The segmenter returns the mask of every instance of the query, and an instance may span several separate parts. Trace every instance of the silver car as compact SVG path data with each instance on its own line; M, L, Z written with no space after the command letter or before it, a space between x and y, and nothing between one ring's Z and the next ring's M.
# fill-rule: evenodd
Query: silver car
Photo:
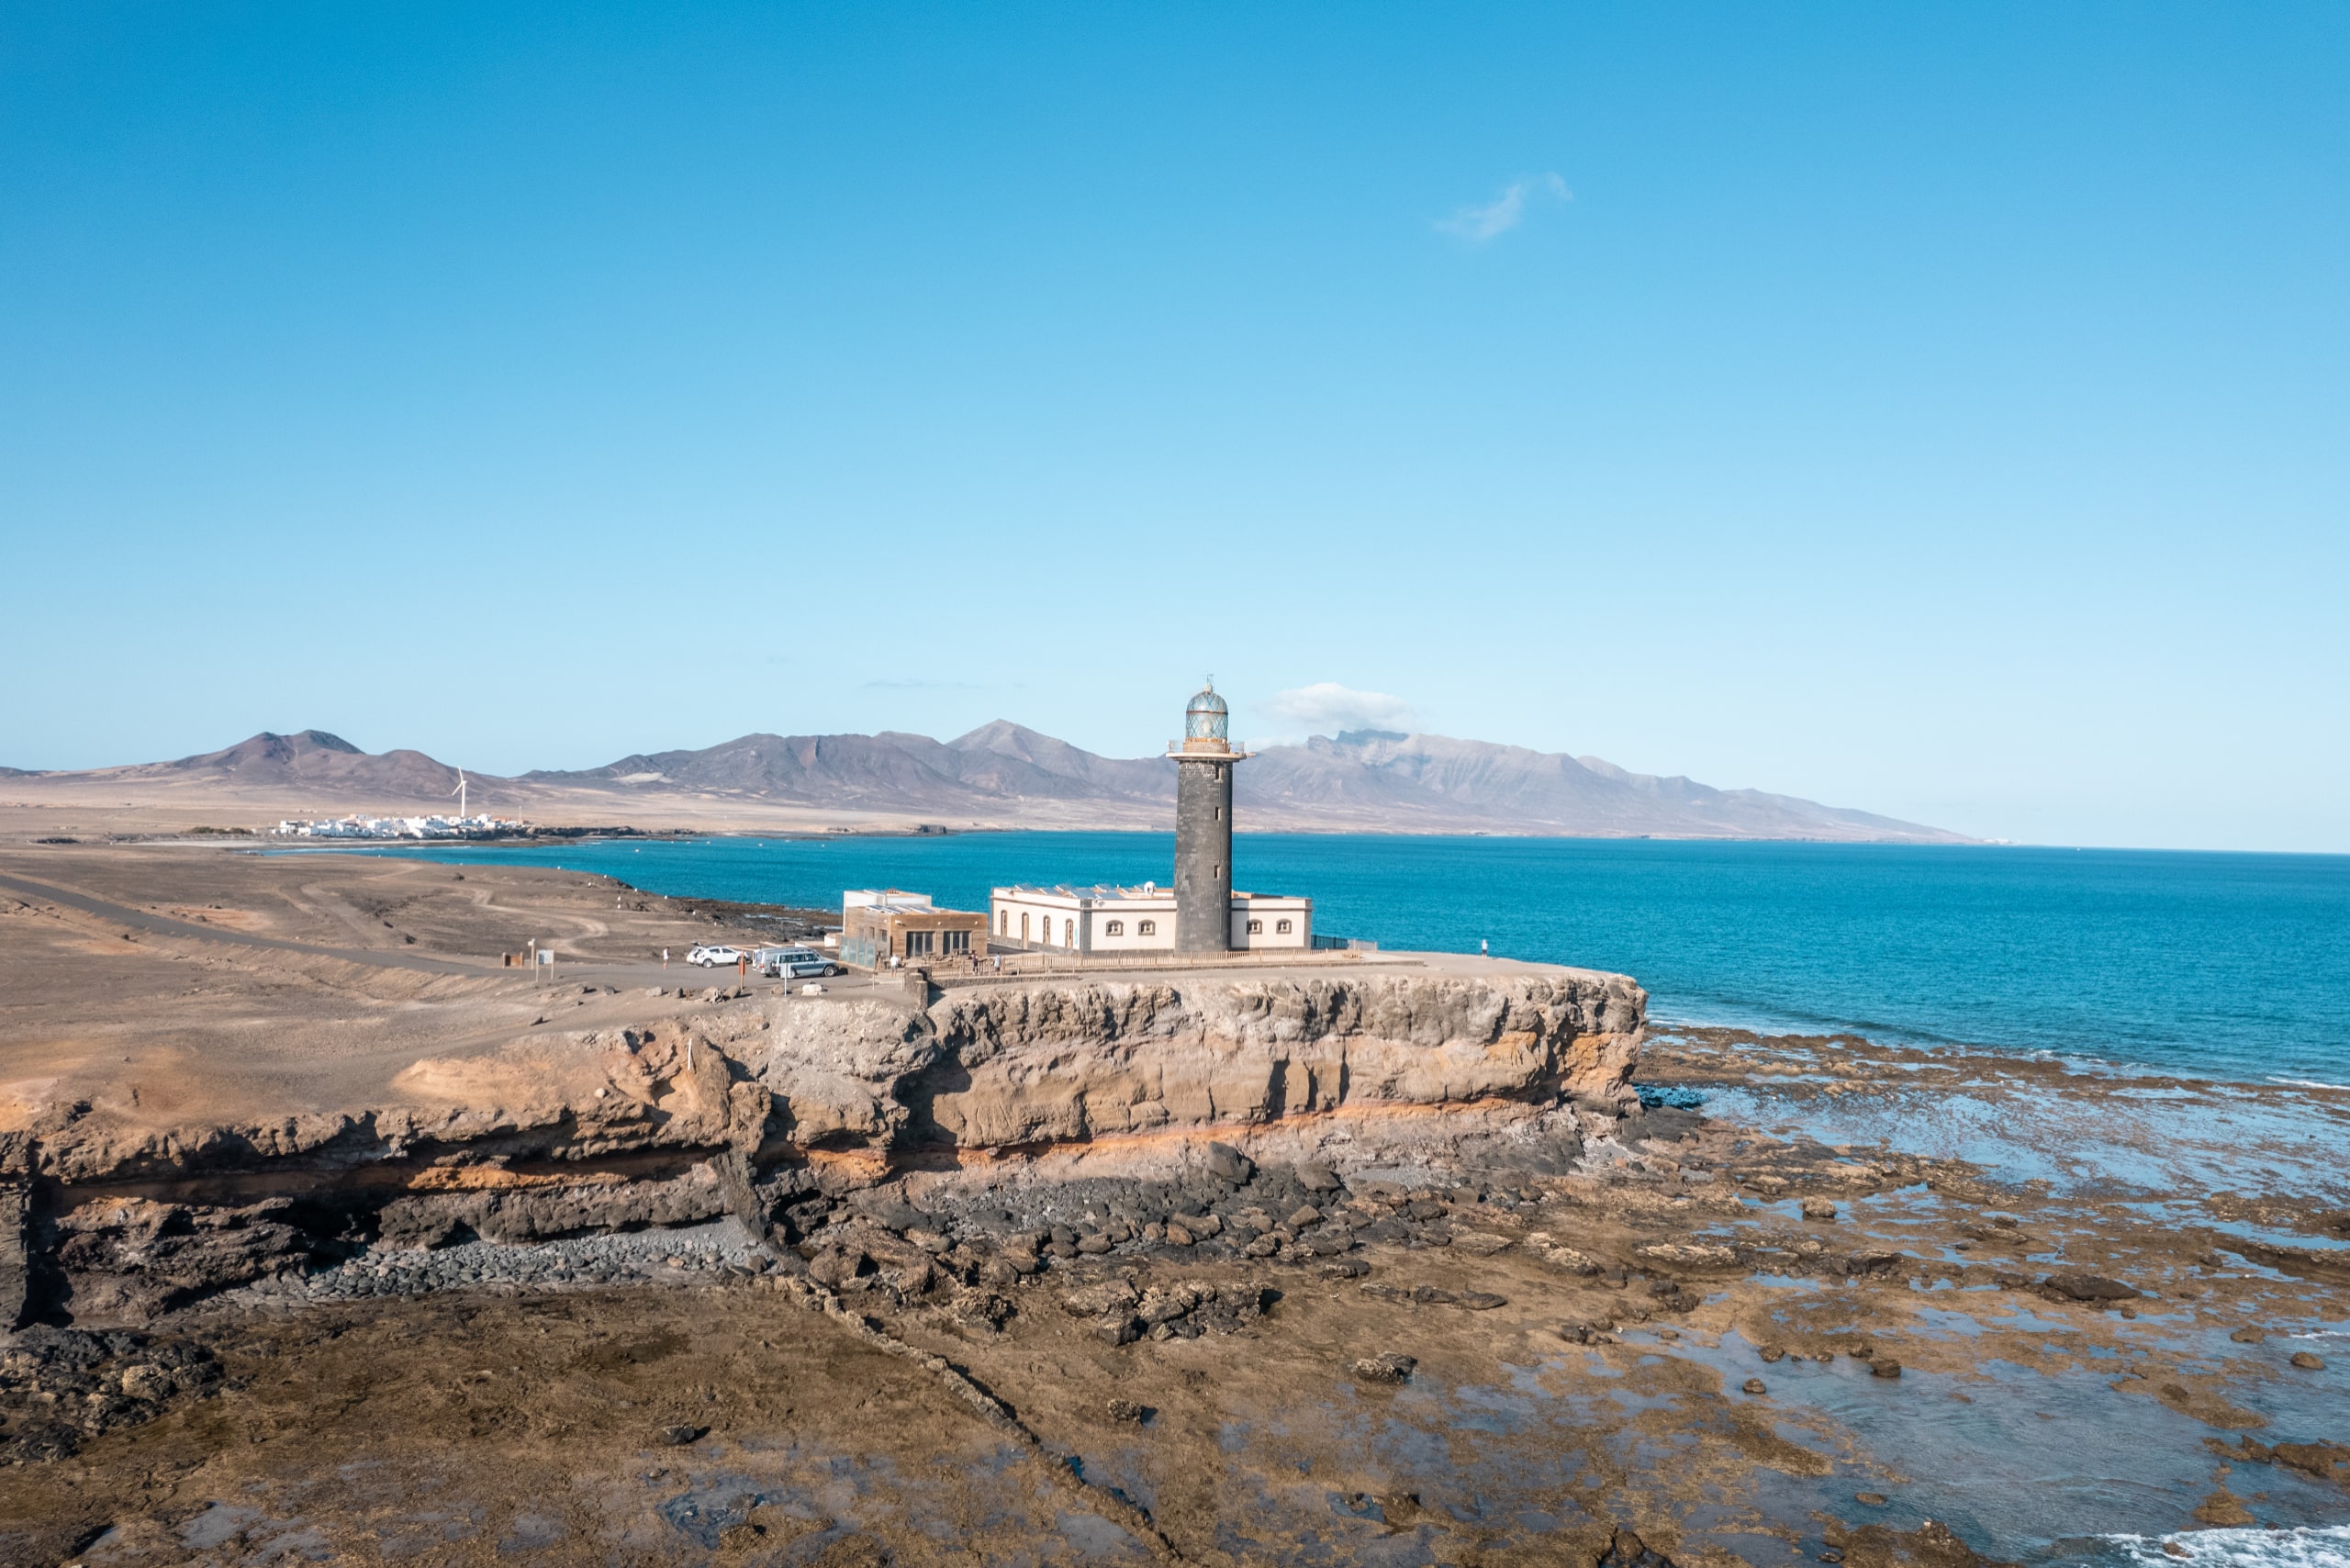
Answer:
M754 964L764 975L787 980L817 977L830 977L840 973L839 965L811 949L795 946L760 949L754 955Z

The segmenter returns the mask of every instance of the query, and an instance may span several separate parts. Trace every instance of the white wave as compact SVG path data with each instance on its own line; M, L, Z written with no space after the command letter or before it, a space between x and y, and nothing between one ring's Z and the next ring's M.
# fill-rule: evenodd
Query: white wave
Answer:
M2311 1079L2269 1075L2267 1081L2279 1085L2343 1092L2350 1092L2350 1084L2343 1084Z
M2206 1568L2350 1568L2350 1526L2283 1529L2222 1529L2181 1532L2156 1539L2122 1535L2103 1538L2126 1553L2131 1562L2151 1568L2177 1568L2181 1564L2202 1564Z

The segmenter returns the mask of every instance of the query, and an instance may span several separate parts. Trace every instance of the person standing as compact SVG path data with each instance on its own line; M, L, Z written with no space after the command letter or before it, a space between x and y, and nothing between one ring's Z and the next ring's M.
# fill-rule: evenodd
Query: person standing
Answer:
M670 950L665 947L662 952L662 966L665 971L669 966Z
M1480 948L1482 958L1490 958L1489 939L1481 938Z

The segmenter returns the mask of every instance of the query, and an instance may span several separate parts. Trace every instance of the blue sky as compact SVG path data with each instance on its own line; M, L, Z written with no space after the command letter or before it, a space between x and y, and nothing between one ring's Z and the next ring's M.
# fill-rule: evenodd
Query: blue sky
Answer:
M1208 670L1259 739L1365 721L1515 743L2041 842L2349 850L2350 547L2350 10L2340 6L42 6L0 3L1 763L71 767L173 756L305 725L496 771L587 764L758 730L957 732L1002 715L1113 755L1155 751Z

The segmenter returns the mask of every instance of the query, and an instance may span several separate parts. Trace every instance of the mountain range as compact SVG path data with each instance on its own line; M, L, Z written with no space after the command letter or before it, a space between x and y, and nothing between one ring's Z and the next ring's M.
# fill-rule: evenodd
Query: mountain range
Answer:
M511 778L467 772L473 809L550 820L779 831L813 825L871 826L1166 828L1170 825L1175 770L1165 758L1108 758L1001 720L947 742L905 733L792 736L755 734L702 749L631 755L597 769L533 771ZM1441 736L1364 729L1264 749L1237 770L1235 816L1244 829L1961 843L1963 834L1754 790L1719 790L1683 778L1635 774L1600 759ZM413 749L371 754L323 730L281 735L264 733L221 750L160 763L63 773L0 769L10 792L28 799L100 794L192 809L207 801L296 814L318 812L451 810L459 770Z

